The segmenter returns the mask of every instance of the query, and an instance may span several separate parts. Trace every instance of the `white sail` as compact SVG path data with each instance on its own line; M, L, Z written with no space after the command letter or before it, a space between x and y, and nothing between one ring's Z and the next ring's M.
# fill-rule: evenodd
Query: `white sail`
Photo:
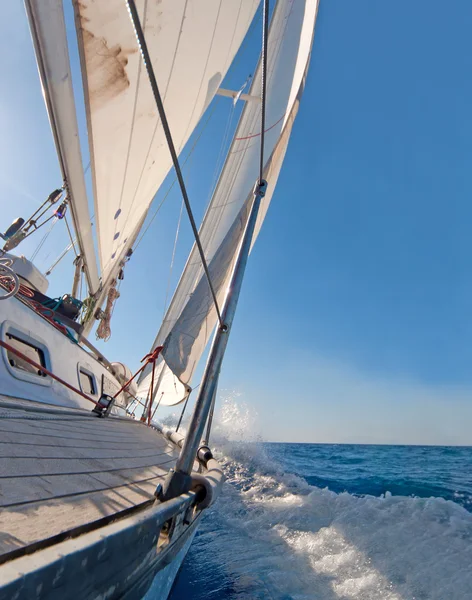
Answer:
M68 196L80 251L84 261L84 266L90 293L95 293L99 287L99 278L86 191L72 83L62 1L58 0L25 0L43 91L58 154L62 173L67 186Z
M101 263L104 283L110 278L135 239L151 201L172 165L171 159L146 72L142 63L130 17L123 0L110 0L99 2L91 0L74 0L77 29L83 76ZM177 153L181 151L222 81L253 19L259 0L163 0L159 2L140 0L136 3Z
M260 208L253 244L260 229L273 193L285 153L303 89L310 55L318 4L318 0L279 0L274 11L268 39L268 63L264 175L268 182L268 191ZM245 106L216 189L199 232L220 307L223 301L237 250L248 216L252 200L252 189L258 177L260 142L260 103L248 102ZM156 398L162 405L173 405L183 400L186 389L216 323L216 314L207 282L204 276L198 251L194 246L154 345L166 344L158 371L163 373ZM138 393L145 396L150 384L150 369L146 369L140 378ZM249 92L251 96L260 96L260 64ZM171 384L165 387L165 380Z

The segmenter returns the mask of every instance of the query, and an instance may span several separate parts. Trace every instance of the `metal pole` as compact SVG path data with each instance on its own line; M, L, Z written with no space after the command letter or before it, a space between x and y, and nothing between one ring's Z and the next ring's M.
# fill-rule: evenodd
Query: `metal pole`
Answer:
M83 260L81 255L78 255L74 261L75 265L75 270L73 284L71 293L72 297L77 298L77 294L82 271L83 267Z
M254 200L231 278L230 285L226 296L222 313L223 321L223 326L219 326L216 331L203 377L195 407L181 453L177 461L174 475L190 475L200 443L215 392L221 367L237 305L254 232L261 200L265 194L267 186L266 180L257 181L254 191Z
M165 366L162 361L161 364L161 371L159 374L158 379L155 386L153 390L151 390L150 405L150 410L152 410L152 406L157 395L157 393L162 382L163 377L165 372ZM160 400L159 400L155 410L154 409L153 418L162 398L162 395Z
M207 422L207 427L205 435L202 441L202 446L207 446L209 442L213 418L218 386L219 372L216 377L216 383L214 388L213 397L212 397L210 410Z

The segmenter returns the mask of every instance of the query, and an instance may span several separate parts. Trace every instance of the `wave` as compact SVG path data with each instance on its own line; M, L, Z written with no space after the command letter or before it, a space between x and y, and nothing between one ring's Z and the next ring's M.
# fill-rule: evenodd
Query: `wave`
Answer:
M228 483L215 508L203 522L192 552L193 556L210 558L214 577L214 567L220 574L218 578L207 581L207 585L227 586L224 595L211 596L206 589L206 597L247 599L270 598L278 600L341 600L462 600L472 597L472 515L456 503L440 498L418 498L397 496L387 493L379 497L338 493L311 485L303 479L280 469L258 444L226 443L219 457L228 476Z
M254 426L257 416L252 408L233 402L230 396L224 403L212 435L219 459L228 477L222 495L203 520L171 599L191 598L196 600L467 600L472 597L472 514L457 502L466 504L471 500L469 492L452 494L456 502L439 497L416 497L442 493L439 488L403 485L393 478L369 482L371 494L359 493L366 488L365 481L345 492L339 480L320 477L301 477L293 472L307 456L302 446L290 445L292 456L283 456L284 467L269 454ZM326 448L332 459L337 448Z

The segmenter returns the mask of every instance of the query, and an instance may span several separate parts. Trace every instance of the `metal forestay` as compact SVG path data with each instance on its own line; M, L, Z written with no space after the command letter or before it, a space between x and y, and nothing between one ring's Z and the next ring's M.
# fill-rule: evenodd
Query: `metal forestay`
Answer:
M127 0L127 5L133 25L142 57L149 79L169 149L189 219L208 283L213 299L220 326L224 326L217 300L216 294L213 287L203 249L200 240L198 231L189 200L177 154L175 149L163 104L154 71L149 54L144 34L134 0Z

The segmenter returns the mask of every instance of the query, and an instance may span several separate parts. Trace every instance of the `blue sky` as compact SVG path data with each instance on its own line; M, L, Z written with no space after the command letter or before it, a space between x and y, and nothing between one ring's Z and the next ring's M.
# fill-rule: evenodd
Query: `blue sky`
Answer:
M470 166L472 160L471 3L457 0L446 9L439 1L386 2L329 0L321 1L307 86L278 186L266 222L251 258L221 379L222 397L234 397L241 413L250 412L254 430L267 440L301 441L471 444L472 404L471 337L472 276L469 233L472 224ZM3 76L0 110L1 131L0 182L3 229L19 214L25 217L61 181L41 96L26 20L20 0L7 4L0 35ZM179 193L173 191L129 264L112 324L114 338L101 348L113 360L124 360L134 368L149 348L162 317L172 247L180 206ZM206 204L225 126L231 111L230 102L221 100L184 172L196 215L201 217ZM253 68L259 43L256 27L228 77L227 86L237 90ZM46 269L68 242L58 224L52 243L38 255L38 266ZM175 285L191 244L190 226L184 221L171 282ZM51 278L51 295L70 291L70 265L64 263ZM20 248L29 257L38 239Z

